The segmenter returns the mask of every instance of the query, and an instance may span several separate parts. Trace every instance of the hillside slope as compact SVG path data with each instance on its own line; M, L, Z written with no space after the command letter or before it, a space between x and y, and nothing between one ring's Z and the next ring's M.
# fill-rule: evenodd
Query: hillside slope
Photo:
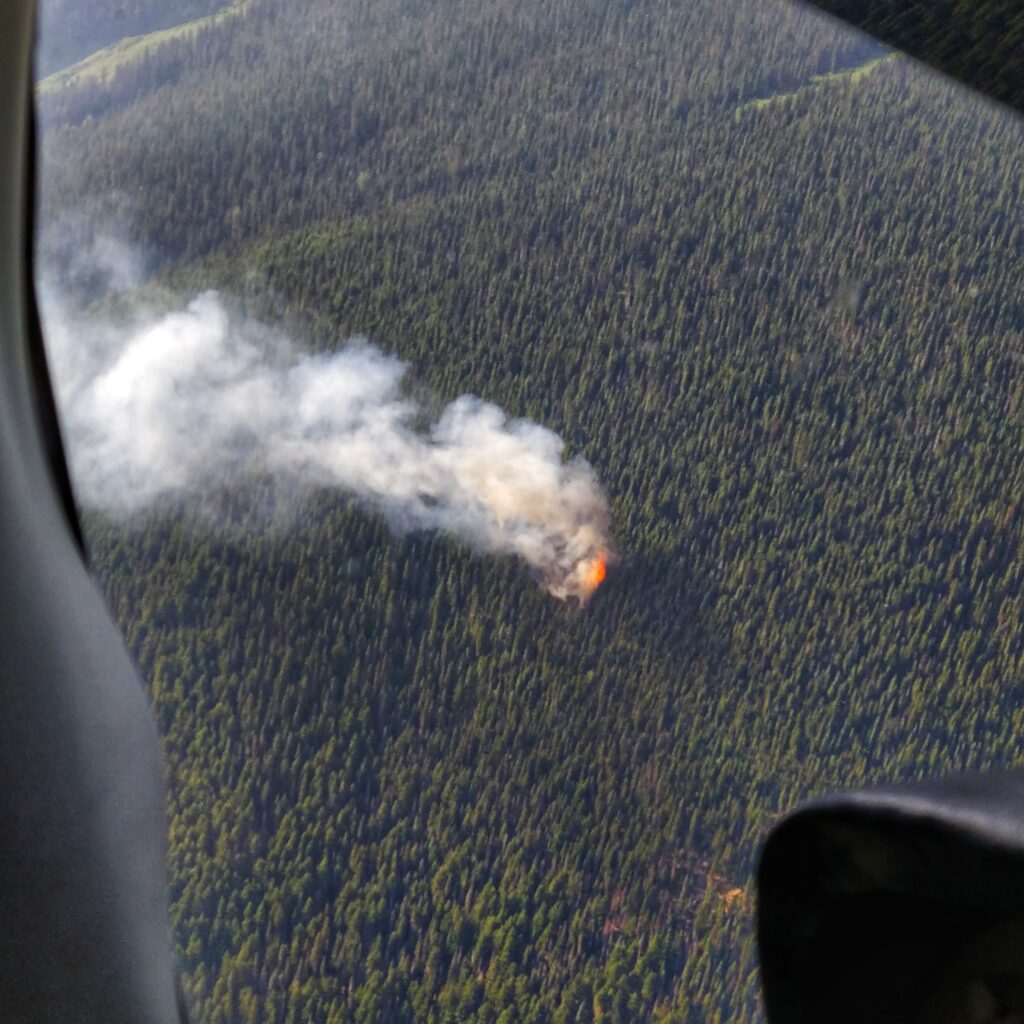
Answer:
M38 82L37 93L41 99L55 95L71 93L80 94L91 86L99 86L104 92L108 103L111 84L120 76L130 76L139 63L170 44L221 28L228 19L241 16L254 0L235 0L235 2L221 5L211 13L162 28L151 28L142 34L119 36L116 41L95 50L81 59L47 75ZM166 18L146 22L150 26L162 23Z
M40 78L44 78L85 58L89 55L122 39L158 31L210 14L227 5L226 0L179 0L173 5L157 0L90 0L89 4L77 0L45 0L39 6L39 32L40 44L37 56L37 71Z

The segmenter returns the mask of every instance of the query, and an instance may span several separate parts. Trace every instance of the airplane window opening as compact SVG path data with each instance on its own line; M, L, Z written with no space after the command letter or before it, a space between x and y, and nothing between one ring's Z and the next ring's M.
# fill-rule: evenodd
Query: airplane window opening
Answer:
M767 832L795 805L838 789L1018 764L1022 756L1024 411L1020 120L833 19L786 0L476 0L307 0L42 0L37 55L38 183L36 284L72 479L94 568L140 672L162 736L168 779L172 921L186 1000L196 1023L697 1024L763 1022L755 938L756 859ZM971 945L928 1011L943 1021L942 994L991 1015L1020 1009L978 973Z

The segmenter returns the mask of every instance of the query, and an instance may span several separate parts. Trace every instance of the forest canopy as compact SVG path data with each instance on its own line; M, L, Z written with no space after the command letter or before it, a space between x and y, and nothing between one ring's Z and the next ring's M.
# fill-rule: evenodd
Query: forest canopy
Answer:
M1024 421L1020 124L803 7L763 0L454 0L257 1L236 16L106 63L105 74L42 95L40 268L108 316L104 277L75 257L106 236L128 239L140 301L187 301L213 288L311 353L337 352L356 334L409 364L413 385L439 404L469 393L553 430L593 466L607 493L619 559L585 610L556 601L513 559L476 555L440 533L402 532L337 489L307 489L280 523L266 482L210 494L206 506L170 501L129 517L82 507L94 564L143 674L164 738L170 785L172 912L188 996L200 1024L758 1022L751 877L764 832L796 803L834 788L1020 762L1022 730Z

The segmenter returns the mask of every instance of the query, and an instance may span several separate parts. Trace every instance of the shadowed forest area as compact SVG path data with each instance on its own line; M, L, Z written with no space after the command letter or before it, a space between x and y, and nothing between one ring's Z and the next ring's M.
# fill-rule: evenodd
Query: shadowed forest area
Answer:
M42 96L40 262L103 305L102 285L77 258L108 232L136 247L145 288L188 298L213 287L313 350L334 351L357 333L410 364L410 383L442 403L468 392L554 430L595 467L610 501L618 560L586 609L556 602L517 561L481 556L440 534L398 533L343 492L306 490L281 522L259 483L219 498L233 525L180 501L126 517L82 509L95 565L148 685L165 743L170 783L172 908L187 992L198 1023L744 1024L759 1021L752 873L765 831L796 803L834 788L1020 762L1023 707L1024 327L1019 122L897 57L852 74L884 51L797 5L763 0L337 0L258 0L237 14Z

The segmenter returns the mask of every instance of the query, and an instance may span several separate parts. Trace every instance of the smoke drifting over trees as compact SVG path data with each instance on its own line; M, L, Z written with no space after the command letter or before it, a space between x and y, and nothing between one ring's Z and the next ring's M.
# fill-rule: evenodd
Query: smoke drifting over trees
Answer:
M203 490L230 480L269 474L293 487L339 487L384 513L397 529L440 529L489 554L514 554L529 564L552 595L585 601L598 582L607 546L607 504L591 466L581 458L564 461L564 441L551 431L530 421L511 419L498 407L466 394L449 404L434 424L420 427L425 411L402 391L406 365L358 337L333 354L305 354L282 335L256 322L233 317L216 292L207 292L174 312L138 313L118 324L75 314L53 285L43 288L44 315L76 487L83 502L125 514L172 495L202 495ZM122 268L111 279L131 279Z

